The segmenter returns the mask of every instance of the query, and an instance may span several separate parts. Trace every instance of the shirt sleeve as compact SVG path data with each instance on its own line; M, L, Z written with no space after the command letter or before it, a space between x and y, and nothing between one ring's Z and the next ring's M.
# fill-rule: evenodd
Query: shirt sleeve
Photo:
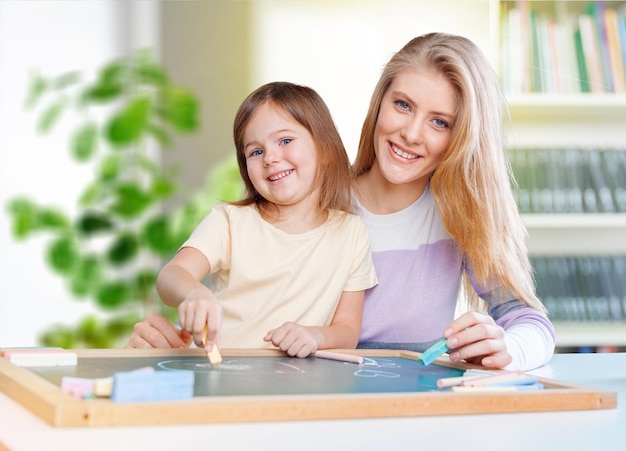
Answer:
M224 204L215 205L206 217L198 225L194 230L188 239L181 247L191 247L196 249L205 255L211 266L211 273L221 270L227 270L230 266L230 219L228 210Z
M343 291L359 291L371 288L378 284L378 281L373 261L371 250L371 244L369 232L366 226L359 216L352 216L353 223L354 255L350 276Z
M505 329L505 342L507 349L513 360L505 369L509 370L515 370L528 371L548 363L554 353L555 343L555 332L552 324L543 313L529 307L522 307L509 312L497 319L496 323Z

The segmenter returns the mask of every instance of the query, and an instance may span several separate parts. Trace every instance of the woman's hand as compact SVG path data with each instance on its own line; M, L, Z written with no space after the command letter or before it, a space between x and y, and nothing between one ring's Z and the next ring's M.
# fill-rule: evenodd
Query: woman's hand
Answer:
M264 338L264 341L270 342L275 346L286 352L289 356L302 358L307 357L317 350L319 346L319 342L314 331L309 329L294 322L287 322L277 328L270 330Z
M479 364L489 368L502 369L512 362L512 357L507 351L505 340L505 332L503 328L495 324L493 318L484 314L473 312L467 312L451 323L445 330L443 335L447 340L447 345L450 350L449 355L450 360L455 361L464 360L469 363Z
M144 320L135 324L133 331L125 348L186 348L190 346L193 338L186 331L175 328L165 317L155 314L151 314Z

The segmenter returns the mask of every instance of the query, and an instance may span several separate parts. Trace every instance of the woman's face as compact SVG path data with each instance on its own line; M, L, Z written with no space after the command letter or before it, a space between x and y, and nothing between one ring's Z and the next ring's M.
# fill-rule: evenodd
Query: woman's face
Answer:
M452 84L442 75L435 71L407 69L398 74L383 97L380 108L374 135L374 141L377 163L384 178L392 184L403 184L416 182L425 183L439 164L449 144L454 123L457 104L456 92Z

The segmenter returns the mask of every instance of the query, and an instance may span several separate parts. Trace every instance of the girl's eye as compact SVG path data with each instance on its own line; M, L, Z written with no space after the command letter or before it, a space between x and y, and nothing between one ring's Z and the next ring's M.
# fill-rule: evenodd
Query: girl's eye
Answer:
M293 140L290 138L285 138L280 141L281 146L282 145L286 145L288 144Z
M406 102L402 100L397 100L393 102L401 109L404 110L410 110L410 105Z
M449 126L449 124L445 121L441 119L434 119L433 121L435 125L439 128L448 128Z
M260 149L254 149L256 150L251 151L249 155L249 157L252 157L259 156L263 154L263 151Z

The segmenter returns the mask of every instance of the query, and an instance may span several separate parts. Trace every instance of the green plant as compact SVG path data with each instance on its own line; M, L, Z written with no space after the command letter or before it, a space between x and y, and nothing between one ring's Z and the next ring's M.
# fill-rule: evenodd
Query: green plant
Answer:
M44 254L50 269L65 279L70 292L76 300L93 300L102 314L88 316L75 326L53 324L40 338L41 344L50 346L102 348L117 346L126 339L134 324L152 310L173 318L174 312L159 301L154 288L157 274L162 260L172 255L215 201L236 199L241 189L234 158L215 169L206 187L173 212L164 213L161 205L178 191L175 167L161 167L153 154L155 145L168 149L175 134L190 134L198 129L199 101L189 90L171 82L162 67L153 60L149 51L144 50L106 64L92 81L83 81L77 71L50 78L37 74L32 77L27 102L29 109L40 108L37 125L38 132L46 133L72 112L79 124L72 129L68 144L71 156L76 162L91 167L95 176L78 197L77 213L71 215L54 206L40 205L25 196L13 198L8 205L14 237L20 241L43 231L50 237Z

